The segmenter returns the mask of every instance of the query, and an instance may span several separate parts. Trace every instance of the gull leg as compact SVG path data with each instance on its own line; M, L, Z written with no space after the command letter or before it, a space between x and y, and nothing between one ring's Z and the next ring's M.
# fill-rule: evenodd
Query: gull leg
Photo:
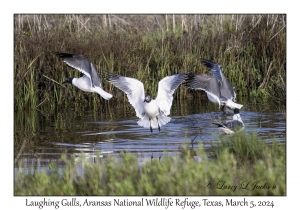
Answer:
M226 104L224 104L223 106L222 104L222 109L223 113L226 113L225 109L226 111Z
M151 119L149 117L150 124L150 128L151 134L153 130L151 124Z
M158 129L160 132L160 126L158 122L158 116L156 117L158 125Z

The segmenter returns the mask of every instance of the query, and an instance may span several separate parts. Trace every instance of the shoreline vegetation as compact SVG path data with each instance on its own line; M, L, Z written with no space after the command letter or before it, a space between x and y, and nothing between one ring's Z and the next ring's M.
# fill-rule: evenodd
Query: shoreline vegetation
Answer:
M15 14L14 22L14 108L24 110L37 109L42 110L52 107L62 108L80 104L86 104L97 108L102 100L93 94L88 94L71 87L60 84L68 77L79 77L80 73L69 67L52 53L61 52L83 54L93 63L100 74L103 70L138 79L144 82L146 91L157 93L157 82L164 77L181 72L208 73L207 68L199 62L201 58L213 60L221 65L226 76L235 88L238 99L251 97L253 101L262 101L273 100L281 106L285 107L286 97L286 15L281 14L247 15L88 15L35 15ZM174 95L175 98L197 97L203 92L189 90L182 85ZM115 96L111 100L118 100L116 96L123 96L103 78L103 88Z
M170 195L286 195L286 146L277 142L265 143L255 134L247 135L243 133L231 137L229 141L222 139L209 150L199 149L183 148L180 155L171 157L165 156L161 160L157 159L138 165L136 156L124 153L118 160L108 157L93 164L87 163L84 157L75 163L75 156L62 155L61 159L64 163L63 170L54 164L49 164L49 171L36 172L32 175L22 172L22 161L17 160L25 144L35 144L32 140L39 128L37 111L45 116L48 111L63 110L70 107L76 111L86 108L107 112L108 108L121 101L127 101L126 96L108 83L104 76L107 71L142 80L147 92L157 93L158 81L164 77L181 72L192 73L209 73L208 69L200 63L200 58L210 59L220 64L226 77L235 89L237 101L250 99L253 105L272 100L277 104L279 109L285 113L286 105L286 15L282 14L246 15L242 14L206 15L84 15L40 15L14 14L14 111L15 115L14 138L15 168L19 168L14 178L14 195ZM96 94L81 91L74 87L61 84L67 77L79 77L80 73L68 66L52 53L61 52L83 54L93 63L103 79L103 89L114 96L111 100L105 101ZM196 98L205 93L191 90L182 85L174 94L174 99ZM201 158L200 162L195 161L194 155ZM77 173L80 167L82 173Z
M230 195L234 196L241 195L245 196L250 195L261 195L265 196L270 195L286 195L286 152L285 144L281 144L275 141L268 144L265 143L254 134L248 136L244 133L233 135L231 139L221 140L214 145L212 150L208 151L203 149L201 145L202 149L194 151L188 148L183 148L180 155L170 156L164 155L161 159L155 158L150 161L145 161L140 165L135 155L123 153L119 158L108 157L102 160L99 153L94 163L89 160L83 155L76 159L74 155L62 155L61 160L65 163L63 169L59 170L59 166L53 163L49 165L49 170L45 170L31 174L27 174L22 171L21 167L15 176L14 193L16 196L21 195L71 195L75 196L86 195L117 195L130 196L134 195L171 196L181 195L185 196L194 195ZM195 156L202 160L200 161L195 161Z

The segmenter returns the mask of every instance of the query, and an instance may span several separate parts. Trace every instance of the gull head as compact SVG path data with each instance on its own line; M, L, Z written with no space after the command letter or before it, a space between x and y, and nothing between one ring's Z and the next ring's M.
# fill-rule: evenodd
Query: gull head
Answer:
M151 102L152 98L151 100L151 95L147 93L145 96L144 102L148 102L147 103Z
M73 78L69 78L65 80L62 84L67 83L73 84L72 83Z
M234 110L234 114L239 114L239 109L235 108Z

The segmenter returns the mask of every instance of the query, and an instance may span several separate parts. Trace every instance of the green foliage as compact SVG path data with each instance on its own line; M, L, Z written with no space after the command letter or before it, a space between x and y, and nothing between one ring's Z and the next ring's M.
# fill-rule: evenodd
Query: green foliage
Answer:
M146 91L156 94L158 81L166 76L181 72L207 73L209 71L199 62L200 58L212 59L222 65L224 73L235 89L238 96L251 96L261 89L267 94L254 94L259 98L273 99L279 103L285 103L286 97L286 15L194 15L174 16L172 30L170 21L168 26L162 24L172 20L172 16L146 15L142 17L133 15L122 16L127 24L123 27L119 27L120 22L115 22L115 27L108 27L105 23L107 16L103 15L93 15L86 17L89 21L84 27L81 22L85 22L85 15L41 15L15 15L14 68L14 99L15 109L33 109L38 108L42 110L51 106L65 107L71 105L85 104L92 105L96 108L103 99L96 94L86 93L70 85L61 85L62 81L69 77L79 77L79 72L69 67L61 60L53 55L53 51L73 53L80 53L86 55L99 71L105 70L136 78L144 82ZM115 96L120 92L103 78L103 88ZM185 97L189 90L183 87L175 91L174 97ZM153 25L153 21L158 23Z
M89 162L84 155L77 159L72 155L69 157L63 154L62 159L65 165L62 173L56 165L51 165L49 171L36 172L32 175L27 175L20 169L15 178L15 195L135 195L169 195L169 196L180 195L286 195L286 150L284 146L274 142L270 144L266 144L254 134L248 137L242 133L227 139L220 140L218 147L214 147L214 156L202 149L195 151L183 147L181 155L173 156L168 156L165 154L162 160L157 159L139 164L136 157L130 154L122 154L120 158L115 158L109 157L105 159L100 159L98 154L94 163ZM192 156L196 155L202 158L202 162L196 162ZM200 144L198 148L202 148Z
M60 84L68 77L79 77L80 73L67 65L61 60L53 55L53 51L85 54L100 72L104 70L136 78L144 82L146 91L156 94L158 81L165 76L181 72L208 73L207 69L199 62L200 58L212 59L222 65L224 73L234 87L239 98L250 96L252 100L274 100L279 103L286 103L286 15L188 15L190 22L174 19L176 23L172 29L162 25L162 21L155 24L151 21L142 23L138 21L154 18L152 14L139 19L134 16L125 16L126 21L132 23L122 27L116 21L114 27L102 26L100 16L90 15L86 25L82 26L85 21L76 21L85 15L43 15L43 19L36 15L15 15L14 42L14 100L15 116L14 149L20 154L25 144L33 145L35 136L40 133L37 110L44 115L54 109L64 109L70 106L77 112L88 106L93 106L94 110L104 109L103 115L111 115L115 114L109 102L102 103L103 99L96 94L86 93L70 85ZM119 158L96 159L96 163L92 164L83 156L79 160L72 156L62 156L65 166L62 172L57 165L50 165L49 171L35 172L33 176L19 170L15 177L15 195L286 195L286 167L285 148L275 143L266 145L253 134L252 136L237 135L230 139L220 141L214 148L213 154L203 151L194 151L184 148L181 156L171 157L166 156L160 161L155 159L140 166L135 156L124 154ZM65 113L56 115L55 124L56 132L52 135L61 135L63 129L74 129L73 117ZM277 188L264 190L259 189L251 190L240 189L243 180L253 186L255 182L266 183ZM120 91L107 82L103 73L103 88L117 97ZM174 105L177 97L185 97L190 90L181 86L175 93ZM218 182L238 186L235 191L218 189ZM125 98L123 93L120 97L111 98L113 104ZM199 164L193 158L194 152L203 159Z

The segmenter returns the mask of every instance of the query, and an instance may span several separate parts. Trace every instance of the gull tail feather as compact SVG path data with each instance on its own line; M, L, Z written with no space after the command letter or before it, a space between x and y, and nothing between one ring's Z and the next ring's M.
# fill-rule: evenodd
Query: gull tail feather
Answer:
M243 105L236 103L229 99L228 99L226 103L226 107L227 106L233 109L236 108L240 109L244 106Z
M102 97L106 100L108 100L112 98L112 95L109 93L98 87L97 87L95 88L94 89L95 93L96 92Z
M156 119L156 118L151 119L151 126L154 130L154 128L158 128L158 123L160 127L168 123L171 119L172 118L162 115L161 114L158 118L158 122ZM137 123L139 125L145 128L150 128L150 121L148 117L144 117L140 119Z

